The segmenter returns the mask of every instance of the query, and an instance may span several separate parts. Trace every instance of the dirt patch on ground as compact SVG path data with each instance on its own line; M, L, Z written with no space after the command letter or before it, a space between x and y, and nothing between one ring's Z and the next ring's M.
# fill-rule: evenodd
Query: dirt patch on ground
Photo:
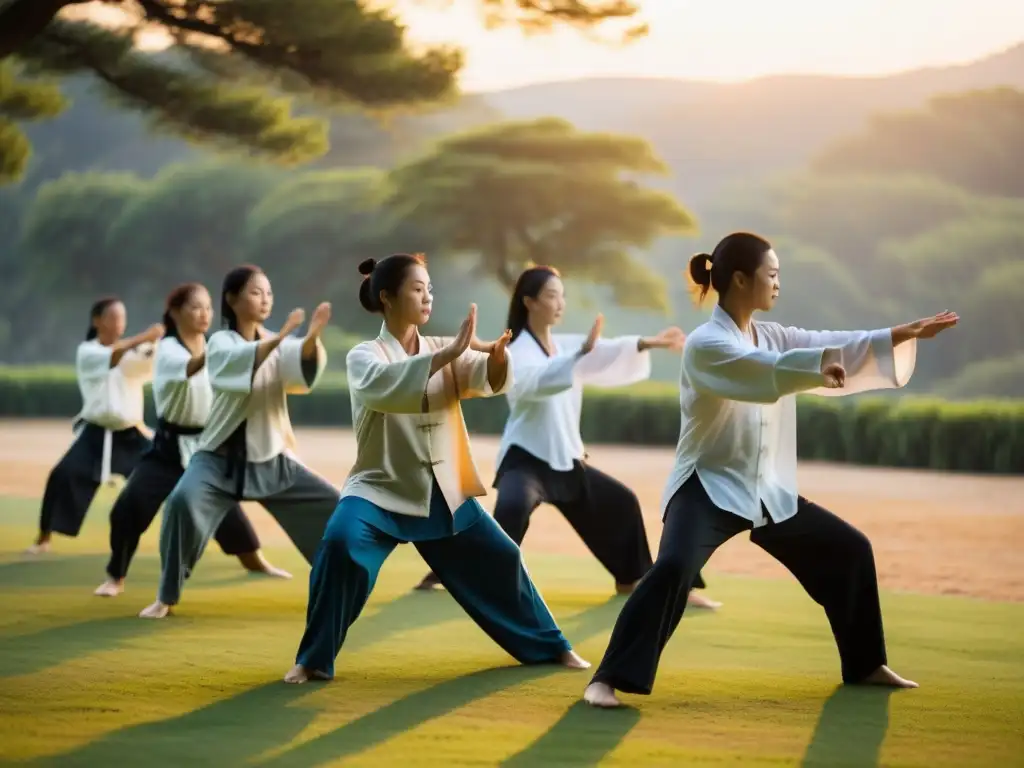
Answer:
M1024 541L1024 477L992 477L804 463L800 470L800 492L856 525L872 539L881 585L890 589L1024 601L1024 566L1018 552ZM48 471L68 447L71 435L69 422L37 421L0 421L0 495L40 497ZM592 462L633 488L643 503L651 545L655 552L661 531L659 503L663 485L672 465L672 450L665 448L589 446ZM300 429L297 433L302 457L311 467L340 486L354 458L354 440L346 430ZM714 555L707 570L772 577L787 576L786 570L742 535L731 541ZM555 553L587 554L584 546L556 510L544 506L535 514L523 548ZM487 485L493 474L497 440L480 435L474 439L474 452ZM265 542L284 538L276 523L257 504L248 506ZM493 491L483 503L489 509L494 500Z

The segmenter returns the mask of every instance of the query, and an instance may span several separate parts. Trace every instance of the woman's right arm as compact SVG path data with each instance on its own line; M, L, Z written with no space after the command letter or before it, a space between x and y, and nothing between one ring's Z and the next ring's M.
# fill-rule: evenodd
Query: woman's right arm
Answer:
M353 394L370 410L386 413L420 413L423 409L423 400L429 379L439 370L450 362L444 350L431 354L421 354L396 362L385 362L374 348L376 342L364 342L351 349L346 358L348 384Z
M120 340L107 349L111 351L108 368L114 368L119 364L126 353L146 343L154 344L162 338L165 332L164 326L160 323L152 324L145 332Z
M694 387L699 391L732 400L766 404L773 403L785 396L822 387L842 386L831 373L840 359L840 350L826 347L794 349L782 353L741 345L731 337L691 335L684 346L683 367Z

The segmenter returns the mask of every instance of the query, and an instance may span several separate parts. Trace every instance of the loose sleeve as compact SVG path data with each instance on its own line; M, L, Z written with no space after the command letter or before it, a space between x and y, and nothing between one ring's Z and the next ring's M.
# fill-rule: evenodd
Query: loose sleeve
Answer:
M698 391L731 400L766 404L775 402L782 397L824 386L824 378L821 372L822 358L827 354L833 355L836 351L825 348L796 349L780 352L744 346L730 338L695 338L691 336L684 347L683 370Z
M916 364L916 340L911 340L897 347L893 346L891 329L887 328L871 331L810 331L793 327L785 327L772 324L764 329L778 335L780 349L785 350L826 347L838 350L836 361L842 364L846 372L845 386L837 389L824 388L809 390L809 394L825 396L842 396L873 390L901 388L909 382Z
M456 379L460 399L486 398L506 393L513 385L514 377L512 356L506 347L506 360L507 364L505 380L498 390L493 390L490 384L488 373L488 366L489 354L468 349L453 363L453 369ZM451 339L442 339L441 344L451 343Z
M327 358L326 350L320 340L316 340L316 355L312 358L305 361L302 357L302 347L304 342L303 338L287 338L280 343L279 350L278 375L287 394L307 394L313 389L320 378L326 366Z
M161 341L158 346L155 358L154 376L161 381L177 383L184 383L189 379L187 369L191 359L191 353L175 339L168 338Z
M112 348L93 342L84 342L78 346L76 353L76 374L80 382L88 384L100 382L109 375L112 356Z
M220 331L213 335L207 344L207 367L211 385L216 390L238 393L251 393L258 341L246 341L241 336L229 331Z
M153 377L154 369L155 345L147 342L127 351L122 355L117 367L126 379L148 381Z
M384 362L373 348L373 343L363 343L351 349L346 358L348 384L352 395L360 400L368 409L385 413L421 413L432 362L433 354L421 354L396 362Z
M648 379L651 373L651 357L648 350L640 351L638 347L640 336L625 336L612 339L599 339L592 350L578 359L575 368L575 377L582 385L607 388L626 386Z
M556 395L572 388L575 382L575 368L578 357L574 354L568 354L540 361L520 362L516 365L515 379L506 390L510 401L540 399Z

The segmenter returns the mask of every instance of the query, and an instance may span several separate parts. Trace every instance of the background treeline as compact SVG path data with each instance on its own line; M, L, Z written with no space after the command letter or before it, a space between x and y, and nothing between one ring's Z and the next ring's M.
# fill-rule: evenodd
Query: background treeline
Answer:
M928 346L910 390L950 398L1021 397L1024 345L1018 332L1024 283L1024 91L1024 46L971 65L877 79L774 78L735 86L616 79L540 86L462 98L455 105L397 117L383 124L353 112L326 111L330 150L300 169L261 164L150 132L141 118L94 97L86 81L68 77L62 86L72 105L59 118L25 125L34 152L21 181L0 188L0 359L7 363L65 363L84 332L87 306L98 294L117 293L127 299L133 328L152 321L169 287L185 279L200 280L216 290L226 269L242 260L263 265L274 282L278 309L333 299L338 344L378 326L355 303L358 260L398 250L427 251L437 292L436 328L450 331L471 299L481 306L483 334L498 333L504 321L509 273L526 261L548 261L570 274L570 330L584 329L598 308L607 314L609 333L651 332L671 321L689 329L704 316L690 305L681 271L688 256L732 229L757 229L775 240L783 261L783 296L777 320L812 327L866 327L902 321L951 307L962 315L962 327ZM674 380L679 361L659 355L656 378ZM572 218L575 228L551 229L550 222Z
M800 458L882 466L990 473L1018 474L1024 471L1024 404L980 401L961 404L926 398L853 398L849 399L798 397L798 451ZM673 446L679 435L678 389L670 383L649 383L621 390L586 391L581 430L587 442ZM72 417L81 405L74 372L67 367L0 368L0 416ZM350 399L342 376L333 375L309 395L290 398L289 407L293 422L300 425L351 427ZM467 426L476 433L500 434L508 412L503 397L464 402ZM147 397L147 420L152 424L155 418L151 397Z

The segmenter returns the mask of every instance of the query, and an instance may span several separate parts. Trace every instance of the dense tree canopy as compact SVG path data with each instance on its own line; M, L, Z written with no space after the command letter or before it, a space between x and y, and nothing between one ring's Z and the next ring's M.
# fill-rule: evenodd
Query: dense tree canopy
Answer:
M616 302L624 306L667 308L664 283L631 249L649 247L657 237L672 232L691 232L696 228L693 218L667 193L642 187L636 177L666 171L647 143L638 138L579 132L565 121L551 118L534 121L503 123L441 140L430 153L392 171L390 205L398 215L433 231L448 250L478 256L478 270L511 288L520 272L528 263L553 264L569 276L613 287Z
M102 7L120 17L120 26L101 25L75 9L84 5L80 0L3 0L0 4L0 62L14 56L33 70L62 76L88 72L118 104L148 114L152 126L194 140L253 153L290 165L321 156L328 149L326 121L294 112L290 97L313 98L323 103L381 109L439 101L453 93L462 53L448 46L421 48L408 44L405 28L391 10L360 0L225 0L133 0L99 0L90 7ZM637 12L635 4L622 0L479 0L482 11L493 24L512 23L536 32L560 23L589 31L607 21L632 19ZM0 104L0 180L18 178L28 153L27 141L10 119L10 108ZM51 114L60 107L47 85L21 85L20 102L35 104L13 116L21 119ZM140 33L162 33L173 45L159 55L141 53L135 44ZM645 27L636 24L625 31L625 38L644 33Z
M979 194L1024 197L1024 92L1007 87L935 97L928 102L927 109L877 115L862 134L838 142L824 151L814 163L815 170L825 173L905 173L926 174Z

